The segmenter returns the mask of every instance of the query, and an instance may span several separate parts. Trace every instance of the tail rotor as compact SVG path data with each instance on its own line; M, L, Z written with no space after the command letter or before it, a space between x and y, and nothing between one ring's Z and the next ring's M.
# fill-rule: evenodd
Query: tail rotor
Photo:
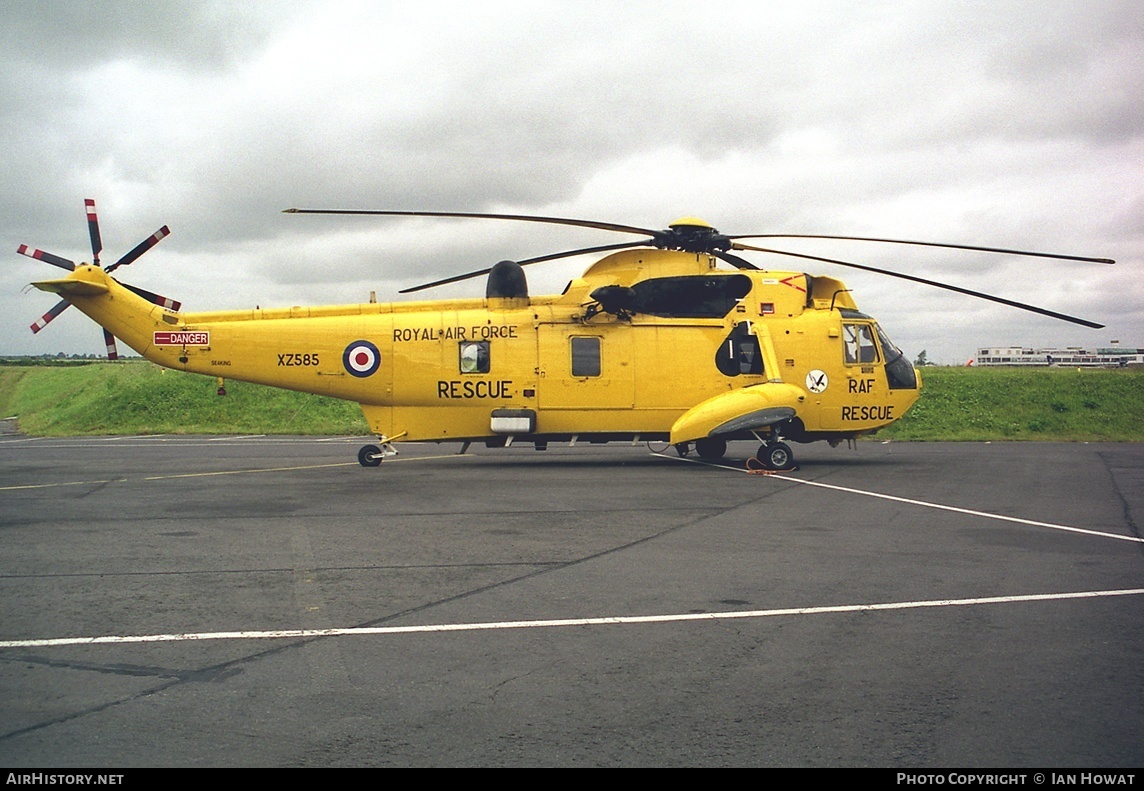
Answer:
M105 269L108 274L121 267L132 263L170 234L169 228L165 225ZM99 267L102 242L94 199L85 199L85 207L94 266ZM47 263L69 271L75 271L75 262L42 250L32 248L23 244L18 247L18 253ZM121 284L136 294L153 303L167 309L176 311L181 308L181 302L126 284ZM72 304L64 298L30 326L33 333L38 333ZM114 336L104 328L104 339L109 361L119 359Z

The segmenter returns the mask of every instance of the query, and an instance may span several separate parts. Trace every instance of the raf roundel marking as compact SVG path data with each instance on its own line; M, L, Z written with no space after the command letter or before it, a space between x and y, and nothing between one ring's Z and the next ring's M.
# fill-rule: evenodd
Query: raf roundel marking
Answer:
M354 376L364 378L372 375L379 369L381 362L381 354L375 345L365 340L358 340L349 344L343 353L343 364L346 371Z
M816 394L824 392L828 386L828 378L826 373L820 370L816 369L809 372L806 377L806 388L811 392Z

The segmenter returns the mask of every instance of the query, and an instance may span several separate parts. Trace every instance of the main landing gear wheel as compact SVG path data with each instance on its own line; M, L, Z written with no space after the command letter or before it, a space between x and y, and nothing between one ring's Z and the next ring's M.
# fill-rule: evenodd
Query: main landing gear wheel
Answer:
M782 442L775 442L761 445L756 455L757 460L768 470L787 470L795 467L793 454L789 446Z
M366 467L375 467L380 466L383 458L382 449L375 445L365 445L358 451L358 460L361 466Z
M695 445L697 453L703 460L713 462L718 461L724 457L727 448L727 444L725 440L707 437L696 441Z

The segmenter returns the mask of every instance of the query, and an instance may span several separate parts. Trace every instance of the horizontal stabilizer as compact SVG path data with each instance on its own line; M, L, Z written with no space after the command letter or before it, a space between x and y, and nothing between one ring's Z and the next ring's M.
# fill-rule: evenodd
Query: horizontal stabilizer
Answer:
M108 292L108 287L103 284L84 281L67 278L63 279L37 282L31 284L41 290L60 294L66 296L96 296Z

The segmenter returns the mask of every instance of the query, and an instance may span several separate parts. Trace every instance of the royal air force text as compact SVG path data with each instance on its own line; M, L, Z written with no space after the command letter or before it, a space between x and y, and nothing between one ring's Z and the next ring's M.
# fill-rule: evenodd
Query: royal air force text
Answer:
M426 328L394 328L393 333L393 342L399 342L455 340L460 341L471 341L501 339L514 339L518 337L516 326L504 325L479 325L470 327L448 327L441 329L432 327Z

